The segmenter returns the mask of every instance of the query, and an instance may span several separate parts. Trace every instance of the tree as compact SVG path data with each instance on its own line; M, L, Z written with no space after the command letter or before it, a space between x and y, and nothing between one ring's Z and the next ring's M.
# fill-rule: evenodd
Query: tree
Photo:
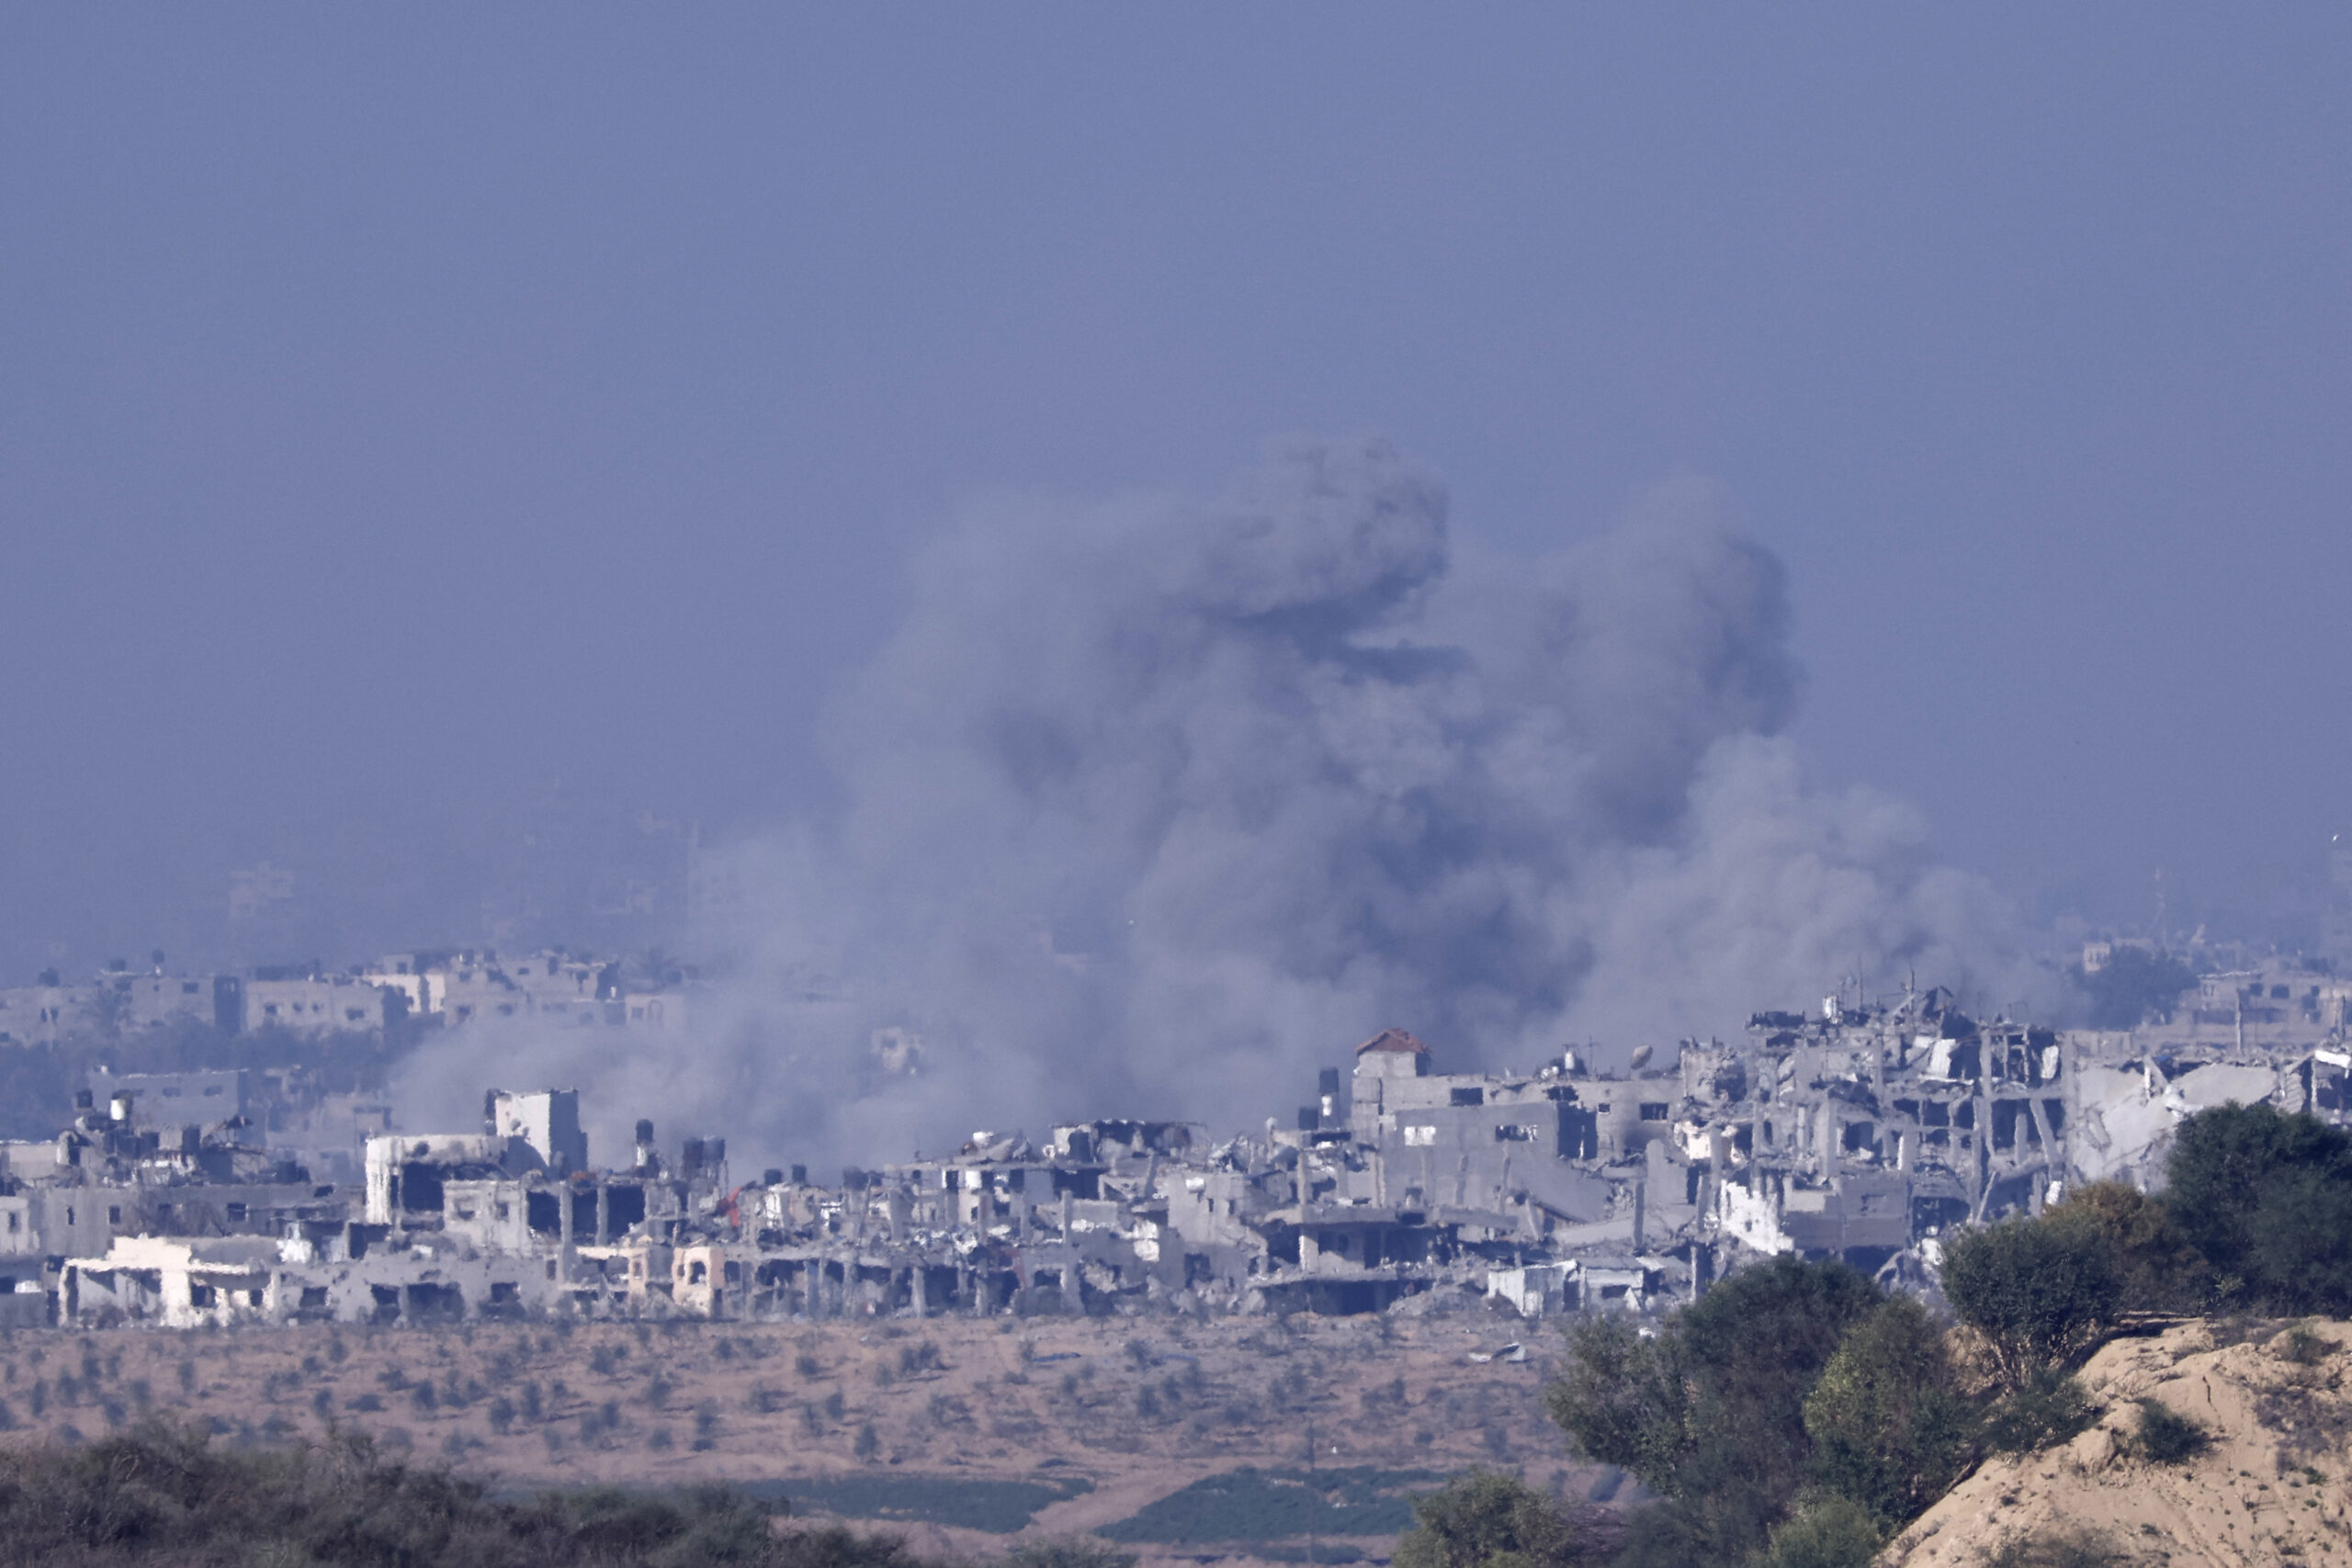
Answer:
M1513 1473L1474 1469L1453 1477L1437 1491L1414 1499L1415 1525L1399 1538L1393 1558L1396 1568L1565 1568L1591 1553L1587 1550L1600 1544Z
M1702 1424L1703 1440L1694 1446L1693 1460L1704 1460L1709 1449L1736 1472L1762 1479L1781 1501L1800 1485L1807 1448L1803 1404L1807 1393L1850 1328L1879 1307L1886 1297L1871 1280L1840 1261L1807 1261L1784 1254L1730 1277L1676 1317L1676 1327L1701 1397L1695 1415Z
M1917 1300L1893 1298L1850 1331L1805 1400L1804 1425L1814 1445L1813 1472L1821 1484L1866 1508L1884 1528L1896 1527L1917 1516L1960 1477L1971 1458L1975 1422L1973 1411L1956 1391L1942 1329Z
M1548 1395L1550 1410L1581 1454L1630 1470L1673 1502L1668 1508L1647 1510L1629 1544L1628 1562L1745 1559L1758 1551L1804 1482L1810 1446L1804 1425L1804 1397L1850 1327L1877 1309L1885 1297L1868 1278L1838 1262L1780 1257L1734 1275L1669 1319L1647 1343L1623 1325L1582 1325L1571 1329L1569 1364Z
M2232 1105L2203 1111L2180 1123L2167 1164L2167 1205L2185 1236L2213 1266L2222 1295L2256 1307L2285 1313L2352 1309L2352 1137L2306 1113L2285 1114L2267 1105Z
M2208 1294L2212 1266L2189 1240L2167 1201L2120 1181L2090 1183L2069 1193L2062 1203L2045 1212L2045 1222L2063 1226L2078 1226L2102 1236L2117 1266L2120 1310L2161 1312L2195 1311Z
M2120 1280L2105 1235L2087 1226L2015 1217L1986 1228L1963 1233L1947 1243L1942 1273L1944 1292L1962 1321L1986 1337L2000 1373L2010 1388L2022 1387L2036 1371L2064 1365L2092 1346L2113 1321L2120 1297Z
M2196 986L2198 977L2182 962L2169 954L2134 947L2117 947L2101 968L2091 972L2074 970L2075 980L2089 996L2091 1026L2106 1030L2133 1029L2152 1014L2167 1016L2181 993Z
M1691 1443L1690 1374L1679 1335L1670 1331L1645 1337L1621 1317L1575 1322L1566 1328L1571 1348L1561 1376L1545 1391L1549 1414L1568 1436L1572 1448L1583 1456L1629 1471L1656 1491L1671 1495L1679 1490L1679 1472Z

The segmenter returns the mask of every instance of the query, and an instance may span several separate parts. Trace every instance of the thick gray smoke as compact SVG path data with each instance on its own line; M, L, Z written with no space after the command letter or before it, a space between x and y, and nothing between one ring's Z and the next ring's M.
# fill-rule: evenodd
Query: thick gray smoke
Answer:
M1930 863L1912 814L1877 795L1818 792L1782 738L1798 690L1780 565L1725 522L1716 491L1695 480L1660 487L1609 534L1544 558L1454 563L1442 488L1382 444L1284 446L1232 498L1210 504L1149 495L1079 507L1010 502L974 509L922 557L905 624L835 702L824 743L845 787L843 818L739 848L705 950L724 953L728 979L684 1039L630 1043L582 1034L452 1037L416 1063L412 1114L477 1103L481 1083L578 1082L606 1156L632 1115L723 1133L746 1155L877 1163L993 1127L1102 1113L1193 1117L1231 1130L1297 1103L1356 1041L1394 1023L1430 1040L1447 1067L1531 1066L1566 1042L1600 1041L1604 1055L1736 1029L1754 1009L1811 1005L1849 976L1884 987L1917 976L2007 1001L2035 994L2000 905L1979 882Z

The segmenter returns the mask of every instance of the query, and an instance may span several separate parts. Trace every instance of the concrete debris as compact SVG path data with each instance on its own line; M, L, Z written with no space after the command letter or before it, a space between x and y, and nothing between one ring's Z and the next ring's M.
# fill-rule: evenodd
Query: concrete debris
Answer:
M2182 1117L2233 1100L2346 1118L2352 987L2284 970L2209 976L2195 1009L2131 1032L2064 1032L1969 1016L1940 988L1871 1002L1831 997L1817 1013L1759 1012L1736 1043L1690 1041L1619 1076L1595 1072L1578 1049L1528 1073L1442 1074L1429 1045L1393 1029L1356 1048L1351 1074L1329 1068L1291 1125L1213 1143L1186 1122L1109 1119L1055 1126L1040 1143L1017 1131L979 1130L952 1154L813 1182L801 1166L736 1181L722 1137L686 1137L671 1156L642 1121L625 1167L592 1168L574 1090L491 1091L478 1131L394 1131L378 1109L339 1107L326 1120L356 1147L328 1149L317 1116L286 1118L282 1088L241 1072L101 1078L55 1140L0 1145L0 1324L422 1322L547 1314L761 1318L999 1314L1491 1312L1517 1317L1666 1310L1753 1256L1840 1256L1899 1290L1932 1289L1944 1231L2041 1207L2079 1181L2152 1179Z

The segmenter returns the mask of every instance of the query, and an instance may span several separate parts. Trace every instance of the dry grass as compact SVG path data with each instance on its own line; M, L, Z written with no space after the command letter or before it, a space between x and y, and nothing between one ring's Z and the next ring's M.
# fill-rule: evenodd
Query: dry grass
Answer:
M1372 1319L859 1320L819 1325L497 1325L417 1330L300 1327L272 1331L19 1333L0 1341L0 1398L15 1425L6 1441L98 1439L154 1411L209 1424L228 1445L273 1445L357 1427L390 1455L430 1461L506 1487L679 1484L878 1472L1011 1479L1083 1478L1093 1485L1037 1516L1036 1532L1062 1535L1107 1524L1199 1478L1243 1465L1294 1466L1306 1461L1310 1431L1317 1464L1452 1471L1476 1463L1520 1465L1537 1484L1581 1495L1592 1475L1570 1464L1540 1402L1557 1335L1534 1325L1482 1316L1385 1323ZM918 1551L973 1555L1001 1551L1002 1538L916 1526ZM1535 1352L1527 1363L1469 1364L1465 1352L1516 1337Z

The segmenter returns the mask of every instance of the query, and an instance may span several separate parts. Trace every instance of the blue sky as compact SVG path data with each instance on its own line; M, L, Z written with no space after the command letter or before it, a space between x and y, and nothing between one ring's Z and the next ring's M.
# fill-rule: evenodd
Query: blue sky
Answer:
M2143 922L2161 866L2175 915L2292 931L2352 778L2347 660L2352 104L2340 88L2352 20L2340 7L1419 7L1359 4L1270 7L11 7L0 24L0 970L169 945L235 957L218 925L232 870L268 859L305 875L331 943L427 942L474 907L481 865L548 789L736 829L827 810L831 785L812 737L822 700L889 635L913 550L975 496L1216 490L1283 433L1385 435L1445 479L1464 549L1532 554L1594 533L1661 479L1707 475L1787 568L1806 689L1793 732L1827 784L1870 783L1917 804L1946 858L1988 875L2036 914Z

